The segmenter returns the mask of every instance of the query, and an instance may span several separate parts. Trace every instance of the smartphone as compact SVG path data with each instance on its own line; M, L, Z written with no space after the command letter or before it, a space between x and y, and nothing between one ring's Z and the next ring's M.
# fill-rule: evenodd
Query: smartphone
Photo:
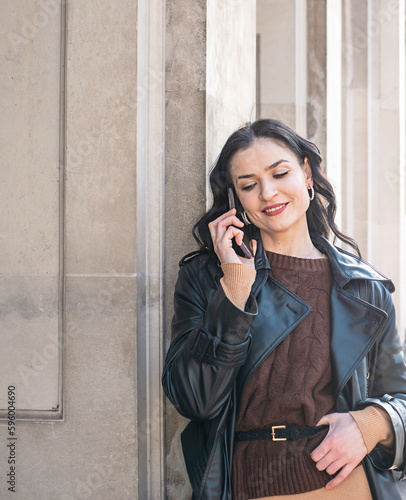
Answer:
M239 247L235 242L235 238L233 243L235 243L233 247L237 254L241 256L243 256L247 258L253 258L253 256L249 249L247 247L243 241ZM228 194L229 208L230 210L235 208L235 204L234 195L232 187L228 187ZM242 253L244 255L241 255L241 251Z

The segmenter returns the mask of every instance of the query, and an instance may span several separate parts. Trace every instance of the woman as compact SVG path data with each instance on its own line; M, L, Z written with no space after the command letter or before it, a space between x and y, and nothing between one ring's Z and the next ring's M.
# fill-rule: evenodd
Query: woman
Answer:
M336 247L327 240L331 235L350 245L359 256L357 244L339 231L334 222L336 207L333 189L321 171L321 158L317 147L276 120L259 120L236 131L227 141L210 176L214 204L196 225L193 231L201 249L182 258L174 299L175 313L172 324L172 341L166 360L163 377L164 391L179 413L191 420L182 435L184 456L195 499L259 499L286 500L401 499L390 468L405 472L406 376L403 354L396 330L394 309L390 294L395 290L392 282L358 257ZM255 257L242 254L243 239ZM236 208L230 208L229 193L235 196Z

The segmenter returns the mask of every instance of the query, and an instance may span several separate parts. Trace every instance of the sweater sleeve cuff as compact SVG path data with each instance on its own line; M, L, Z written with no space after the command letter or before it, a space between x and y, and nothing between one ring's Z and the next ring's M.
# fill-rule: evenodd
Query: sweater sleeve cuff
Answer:
M393 447L394 443L394 434L390 418L386 411L376 405L371 405L361 410L350 412L361 432L368 454L372 451L378 443L389 449Z
M220 265L224 275L221 279L220 282L226 296L235 306L241 310L244 310L246 303L251 291L251 288L255 280L256 274L256 270L245 264L233 263L228 263Z

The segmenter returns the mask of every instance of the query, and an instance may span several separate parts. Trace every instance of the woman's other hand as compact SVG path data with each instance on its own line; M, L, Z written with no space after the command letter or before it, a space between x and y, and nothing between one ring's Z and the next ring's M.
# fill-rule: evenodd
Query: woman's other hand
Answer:
M367 455L367 450L362 435L356 422L349 413L332 413L324 416L316 425L329 425L329 430L327 435L317 448L311 453L311 457L316 463L317 470L325 470L329 474L334 474L340 471L326 486L327 490L335 487L343 481L362 460Z
M240 228L244 226L243 222L236 217L236 209L232 209L227 212L210 223L208 225L211 237L213 242L214 250L218 257L221 264L230 263L238 263L248 265L253 268L255 268L254 258L250 259L238 256L232 246L232 241L234 237L237 244L241 245L244 235L243 231ZM255 256L257 242L252 239L252 252Z

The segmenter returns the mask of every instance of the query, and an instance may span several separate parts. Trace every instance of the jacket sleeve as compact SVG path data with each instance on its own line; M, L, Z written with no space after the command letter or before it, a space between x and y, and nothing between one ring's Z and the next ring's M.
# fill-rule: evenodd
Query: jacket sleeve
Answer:
M248 299L245 311L238 310L225 295L221 285L208 287L205 279L201 281L190 265L186 264L180 268L174 296L174 316L172 322L172 341L166 357L162 380L165 393L180 414L192 420L200 421L213 419L218 415L230 396L234 382L240 367L245 362L250 344L250 327L257 313L257 304L252 296ZM235 335L244 339L242 343L232 345L222 340L226 331L228 337Z
M387 450L379 445L371 452L370 457L375 466L380 469L395 469L403 471L402 478L406 477L406 369L403 350L397 331L394 306L391 297L388 292L384 309L388 315L386 323L377 345L373 351L370 368L371 389L370 396L363 404L377 404L387 412L391 418L395 439L395 446L393 450Z

